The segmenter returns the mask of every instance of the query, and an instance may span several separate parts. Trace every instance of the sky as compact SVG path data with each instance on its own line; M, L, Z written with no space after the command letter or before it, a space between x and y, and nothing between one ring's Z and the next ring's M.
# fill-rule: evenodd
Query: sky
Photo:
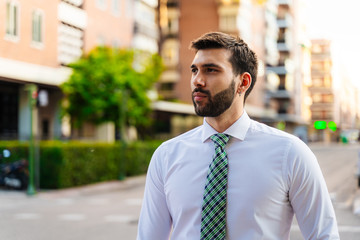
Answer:
M310 38L324 38L331 39L333 43L334 56L339 64L341 64L343 73L348 75L354 83L360 88L360 80L358 76L360 51L360 28L358 25L360 22L360 0L302 0L306 2L307 10L306 16L308 16L307 22L308 22L307 28Z

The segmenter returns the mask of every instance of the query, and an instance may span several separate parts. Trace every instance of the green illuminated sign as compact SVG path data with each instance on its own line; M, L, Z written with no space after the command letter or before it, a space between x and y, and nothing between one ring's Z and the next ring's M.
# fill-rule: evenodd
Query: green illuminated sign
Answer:
M326 129L327 123L326 125L326 121L315 121L314 124L314 128L318 130L325 129Z
M333 131L336 131L337 130L337 126L335 122L331 121L329 122L328 123L328 128Z
M322 130L328 128L333 131L335 132L337 130L337 126L335 122L331 121L327 123L326 121L315 121L314 124L314 128L318 130Z

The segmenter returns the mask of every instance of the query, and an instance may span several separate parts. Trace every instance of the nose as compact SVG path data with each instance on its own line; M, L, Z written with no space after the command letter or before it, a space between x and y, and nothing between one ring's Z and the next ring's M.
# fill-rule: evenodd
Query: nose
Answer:
M196 73L198 74L192 76L192 81L194 86L197 87L204 87L206 86L206 82L203 75L202 76L201 72Z

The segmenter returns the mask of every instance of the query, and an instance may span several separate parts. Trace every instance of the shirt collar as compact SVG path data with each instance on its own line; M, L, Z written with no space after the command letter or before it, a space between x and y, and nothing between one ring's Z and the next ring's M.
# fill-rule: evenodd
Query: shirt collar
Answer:
M245 109L244 111L240 118L233 124L227 129L222 133L224 133L229 135L240 140L244 140L248 129L250 125L250 118L246 112ZM202 134L201 138L202 142L204 142L208 139L214 134L218 133L217 131L208 124L204 117L203 123Z

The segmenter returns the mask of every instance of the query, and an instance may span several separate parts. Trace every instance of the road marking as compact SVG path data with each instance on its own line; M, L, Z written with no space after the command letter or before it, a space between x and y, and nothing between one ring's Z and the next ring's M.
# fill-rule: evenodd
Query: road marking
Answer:
M63 215L59 215L58 217L60 220L69 221L81 221L85 219L86 218L84 214L61 214Z
M130 223L134 221L137 221L137 218L135 216L131 215L107 215L109 216L105 216L105 221L108 222L113 222L126 223Z
M338 229L339 227L339 232L349 232L356 233L360 233L360 226L339 226Z
M14 215L15 219L24 220L33 220L40 219L41 215L40 217L40 214L32 213L18 213L20 214L16 214Z
M60 198L56 200L56 203L59 205L70 205L74 204L75 200L70 198Z
M339 232L356 233L360 233L360 226L349 226L342 225L338 226L338 228ZM295 225L292 225L291 230L292 231L300 231L300 230L299 226Z
M90 205L105 205L109 203L110 202L109 199L99 198L95 198L93 199L89 199L88 202Z
M353 205L353 213L356 215L360 215L360 196L359 196L355 197L355 199Z

